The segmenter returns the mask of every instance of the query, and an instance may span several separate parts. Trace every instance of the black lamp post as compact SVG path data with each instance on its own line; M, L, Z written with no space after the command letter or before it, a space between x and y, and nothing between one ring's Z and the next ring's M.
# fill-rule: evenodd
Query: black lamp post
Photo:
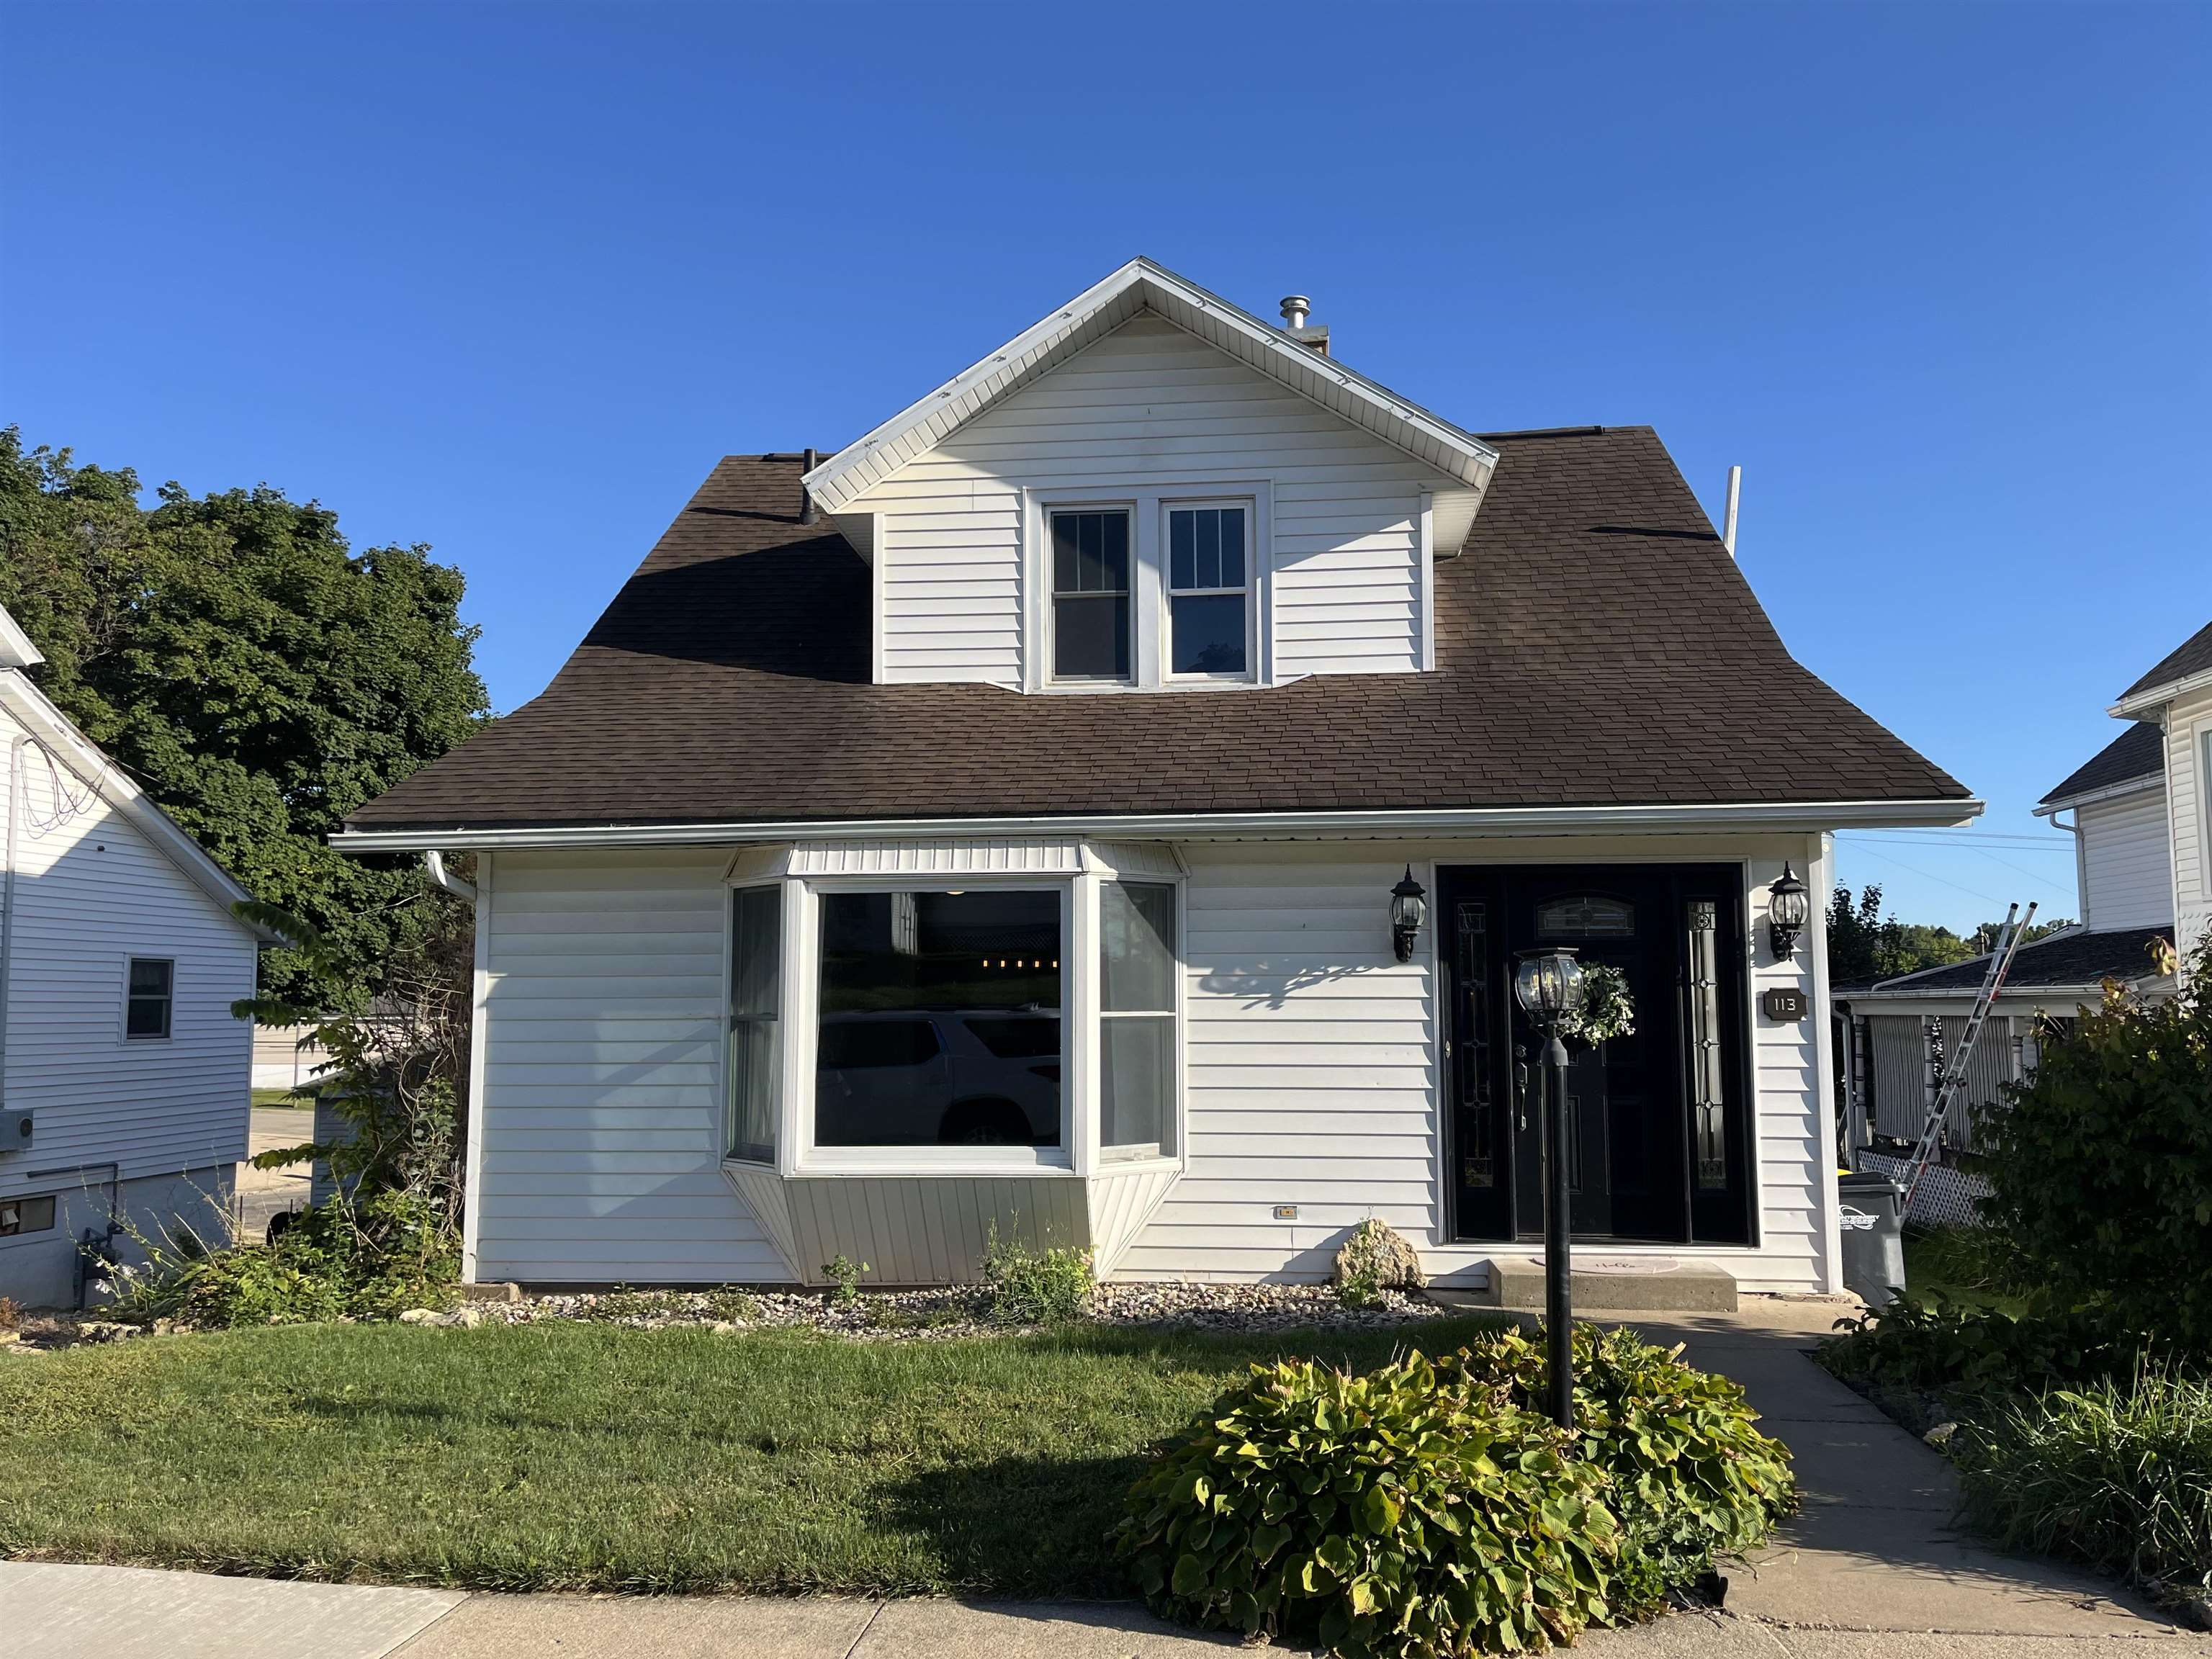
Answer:
M1770 945L1778 962L1784 960L1791 954L1798 937L1809 919L1809 895L1805 884L1795 876L1791 865L1786 860L1784 872L1770 888L1769 915Z
M1425 890L1413 877L1408 864L1403 879L1392 889L1390 910L1393 947L1397 962L1410 962L1415 940L1427 909Z
M1552 1419L1564 1430L1572 1429L1572 1322L1566 1109L1567 1054L1560 1035L1560 1023L1582 1000L1582 971L1572 949L1553 948L1519 953L1514 983L1516 1001L1547 1042L1543 1061L1542 1121L1543 1127L1547 1345Z

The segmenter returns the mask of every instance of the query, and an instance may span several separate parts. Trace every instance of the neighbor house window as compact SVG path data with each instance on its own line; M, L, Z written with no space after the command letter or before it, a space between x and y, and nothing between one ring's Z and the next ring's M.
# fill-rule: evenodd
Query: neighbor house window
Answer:
M1053 674L1060 679L1126 680L1131 672L1131 516L1126 509L1054 511L1049 515L1052 556Z
M168 959L131 958L129 963L125 1034L130 1038L167 1038L172 1033L173 983L173 963Z
M52 1230L56 1221L56 1199L48 1195L0 1200L0 1237L11 1237L24 1233Z
M1250 513L1243 506L1172 507L1168 514L1169 672L1176 675L1243 677L1249 673L1250 574L1248 537Z
M1172 885L1108 882L1100 888L1100 1144L1107 1157L1173 1156L1176 1139L1176 892Z
M776 885L736 889L733 893L729 1026L730 1096L727 1150L731 1158L773 1164L776 1155L776 1129L780 1107L779 1001L781 891Z
M983 889L945 891L824 892L820 898L821 945L813 1144L825 1147L936 1146L1059 1147L1062 1143L1062 893L1058 890Z

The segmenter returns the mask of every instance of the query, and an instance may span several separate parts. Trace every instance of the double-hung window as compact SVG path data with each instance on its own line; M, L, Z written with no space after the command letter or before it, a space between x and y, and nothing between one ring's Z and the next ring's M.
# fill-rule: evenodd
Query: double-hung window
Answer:
M771 1164L775 1161L780 1098L780 997L782 893L778 885L738 888L732 894L728 1050L730 1088L727 1153L732 1158Z
M1249 511L1243 505L1174 506L1168 510L1168 664L1170 675L1245 678L1250 672L1251 564L1249 540Z
M1127 508L1055 510L1049 514L1052 573L1053 678L1062 680L1127 680L1131 675L1131 514Z
M125 1036L131 1039L166 1039L172 1032L174 969L171 959L133 957L129 962L125 1017Z
M1172 1157L1176 1147L1176 888L1164 884L1107 882L1100 891L1100 1146L1104 1158Z

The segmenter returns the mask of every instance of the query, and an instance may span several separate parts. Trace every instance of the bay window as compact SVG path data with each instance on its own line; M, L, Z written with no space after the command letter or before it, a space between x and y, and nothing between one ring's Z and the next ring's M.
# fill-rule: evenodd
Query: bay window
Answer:
M872 878L849 862L861 849L773 851L731 879L724 1149L729 1160L772 1165L785 1175L1090 1172L1100 1164L1176 1157L1180 1138L1180 891L1174 856L1161 849L1066 844L1057 848L1007 846L915 882Z
M1173 1156L1175 1151L1176 1042L1176 889L1170 884L1108 882L1100 886L1099 1042L1100 1146L1105 1158Z
M742 887L732 892L728 1044L729 1093L726 1152L731 1158L772 1164L775 1161L780 1100L780 997L782 892L779 885Z
M814 1144L823 1148L939 1146L1057 1147L1062 1144L1061 897L1057 890L827 891L820 896L821 939L814 1099Z

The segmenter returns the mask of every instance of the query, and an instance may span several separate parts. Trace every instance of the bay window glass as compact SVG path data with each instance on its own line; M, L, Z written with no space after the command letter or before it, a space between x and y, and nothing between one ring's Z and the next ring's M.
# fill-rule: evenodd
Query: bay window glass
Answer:
M779 1099L779 968L782 894L776 886L738 889L733 894L729 1024L730 1101L726 1151L730 1158L766 1163L775 1162Z
M1053 674L1057 678L1118 680L1130 677L1130 515L1126 509L1054 511L1049 515L1052 556Z
M824 892L820 898L821 957L815 1098L815 1145L828 1147L954 1146L1057 1147L1062 1143L1061 895L1058 890L978 890L962 891Z
M1240 506L1174 508L1168 514L1169 569L1170 672L1179 675L1244 676L1248 672L1249 573L1247 541L1248 510Z
M1100 1105L1102 1151L1109 1157L1172 1156L1175 1151L1176 950L1175 888L1163 884L1106 883L1100 888Z

